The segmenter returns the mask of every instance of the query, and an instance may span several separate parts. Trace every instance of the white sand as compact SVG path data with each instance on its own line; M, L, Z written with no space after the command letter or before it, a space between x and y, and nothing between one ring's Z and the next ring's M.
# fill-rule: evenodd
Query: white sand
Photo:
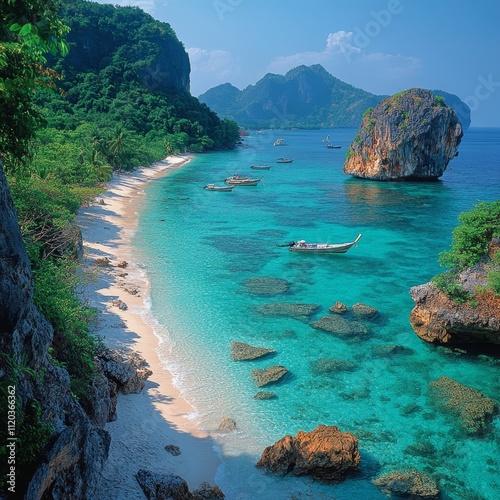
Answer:
M81 209L78 215L78 222L82 229L85 253L84 268L94 276L86 286L85 295L90 305L102 310L97 331L108 347L135 351L146 359L152 372L140 394L118 395L117 420L106 425L106 430L112 435L111 447L97 499L145 498L135 478L136 472L141 468L163 473L172 472L184 478L193 490L205 481L215 485L215 475L220 462L216 454L213 441L185 416L192 410L173 385L171 374L162 367L156 351L158 340L150 326L143 320L142 315L147 309L145 302L148 296L148 283L143 272L137 264L140 259L131 246L131 239L137 225L137 211L144 196L144 187L148 181L167 174L169 169L180 166L190 159L185 156L173 156L150 167L139 169L130 174L116 174L108 184L107 191L98 197L92 205ZM164 449L170 444L178 446L182 454L175 456ZM104 257L110 259L110 265L101 267L95 265L95 259ZM125 311L111 303L118 298L129 307ZM116 267L122 261L129 262L126 268Z

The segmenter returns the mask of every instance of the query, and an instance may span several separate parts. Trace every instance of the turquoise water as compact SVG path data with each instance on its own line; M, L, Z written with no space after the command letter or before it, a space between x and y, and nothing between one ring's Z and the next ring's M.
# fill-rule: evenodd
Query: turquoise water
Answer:
M223 461L217 480L229 499L308 498L363 499L386 498L370 481L380 474L413 466L437 480L445 499L491 499L500 497L500 418L496 418L488 435L472 438L463 434L451 416L440 413L428 398L428 383L445 374L500 401L498 366L473 353L451 353L419 340L407 320L413 305L408 289L427 281L441 270L437 262L438 254L449 247L458 215L480 201L500 200L500 129L472 129L466 132L459 153L439 183L382 183L351 178L341 173L345 153L356 131L351 129L324 131L270 131L244 139L245 146L235 151L198 155L188 164L148 186L135 243L151 284L151 314L161 341L160 354L182 392L195 409L191 417L213 435ZM358 436L362 462L358 473L340 485L324 486L303 478L278 478L262 473L254 467L263 449L285 435L313 429L320 424L335 425ZM359 301L376 308L381 315L366 324L369 334L347 339L311 327L309 323L325 315L336 300L350 306ZM359 232L363 235L357 246L344 255L301 255L276 246L294 240L341 242L353 240ZM231 173L262 175L249 167L253 164L272 164L258 187L237 187L231 192L207 192L201 187L208 182L220 183ZM252 397L259 389L253 383L250 371L275 364L284 365L290 372L283 382L263 389L275 392L277 399L257 400ZM312 318L271 317L260 314L257 306L279 302L314 304L320 309ZM286 279L291 286L285 294L264 297L249 292L243 281L254 277L276 277ZM277 350L275 357L248 362L230 361L230 343L236 340ZM350 369L321 375L313 363L323 358L350 361ZM237 421L238 433L218 436L216 430L224 415ZM379 355L380 346L402 346L401 354ZM327 133L342 149L326 149L322 140ZM296 157L292 164L275 164L278 156ZM288 146L273 147L277 137L284 137Z

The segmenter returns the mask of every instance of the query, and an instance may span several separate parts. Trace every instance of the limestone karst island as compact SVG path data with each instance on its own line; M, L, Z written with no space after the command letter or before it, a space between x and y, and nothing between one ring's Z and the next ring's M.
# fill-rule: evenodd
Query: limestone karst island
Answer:
M428 7L418 2L367 2L306 3L215 1L106 3L102 0L9 0L0 5L0 406L1 410L0 498L117 500L126 499L381 500L392 498L464 500L500 498L500 125L497 114L498 93L491 46L477 45L479 26L498 47L497 6L478 6L448 23L449 1Z

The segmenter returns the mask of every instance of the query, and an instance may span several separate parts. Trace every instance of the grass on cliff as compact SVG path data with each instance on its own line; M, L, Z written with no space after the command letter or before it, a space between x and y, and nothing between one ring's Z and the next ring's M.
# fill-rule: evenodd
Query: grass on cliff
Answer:
M460 272L475 265L489 257L488 267L489 271L487 277L488 284L487 288L500 296L500 253L498 245L492 247L492 239L500 237L500 201L484 202L478 204L471 210L460 214L458 220L462 223L453 230L451 249L441 252L439 259L440 266L450 268L432 279L436 286L457 303L462 303L471 299L473 295L462 287L457 277Z

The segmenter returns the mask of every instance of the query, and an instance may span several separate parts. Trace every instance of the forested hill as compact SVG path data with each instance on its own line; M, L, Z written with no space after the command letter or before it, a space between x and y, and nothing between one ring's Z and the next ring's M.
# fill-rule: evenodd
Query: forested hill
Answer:
M228 83L216 86L198 97L221 116L233 119L243 126L253 128L289 128L293 127L310 128L359 127L364 113L368 108L374 107L386 97L372 94L342 81L330 74L320 64L309 66L299 66L289 71L285 75L267 74L255 84L240 90ZM470 108L456 96L440 91L431 91L435 94L445 97L447 104L454 108L459 116L464 128L470 126Z
M85 124L95 124L100 131L111 131L117 128L136 140L147 137L147 145L160 142L165 151L157 151L156 155L187 150L195 152L233 147L238 139L236 123L219 119L216 114L189 93L190 64L187 53L170 25L156 20L137 7L122 7L95 3L83 0L64 1L60 15L62 22L71 28L66 38L70 48L68 56L48 60L53 68L64 77L58 83L63 93L46 92L37 100L43 108L49 127L72 131ZM148 160L138 156L122 155L118 158L110 156L107 161L121 167L131 167ZM135 149L142 148L145 144L138 144Z

